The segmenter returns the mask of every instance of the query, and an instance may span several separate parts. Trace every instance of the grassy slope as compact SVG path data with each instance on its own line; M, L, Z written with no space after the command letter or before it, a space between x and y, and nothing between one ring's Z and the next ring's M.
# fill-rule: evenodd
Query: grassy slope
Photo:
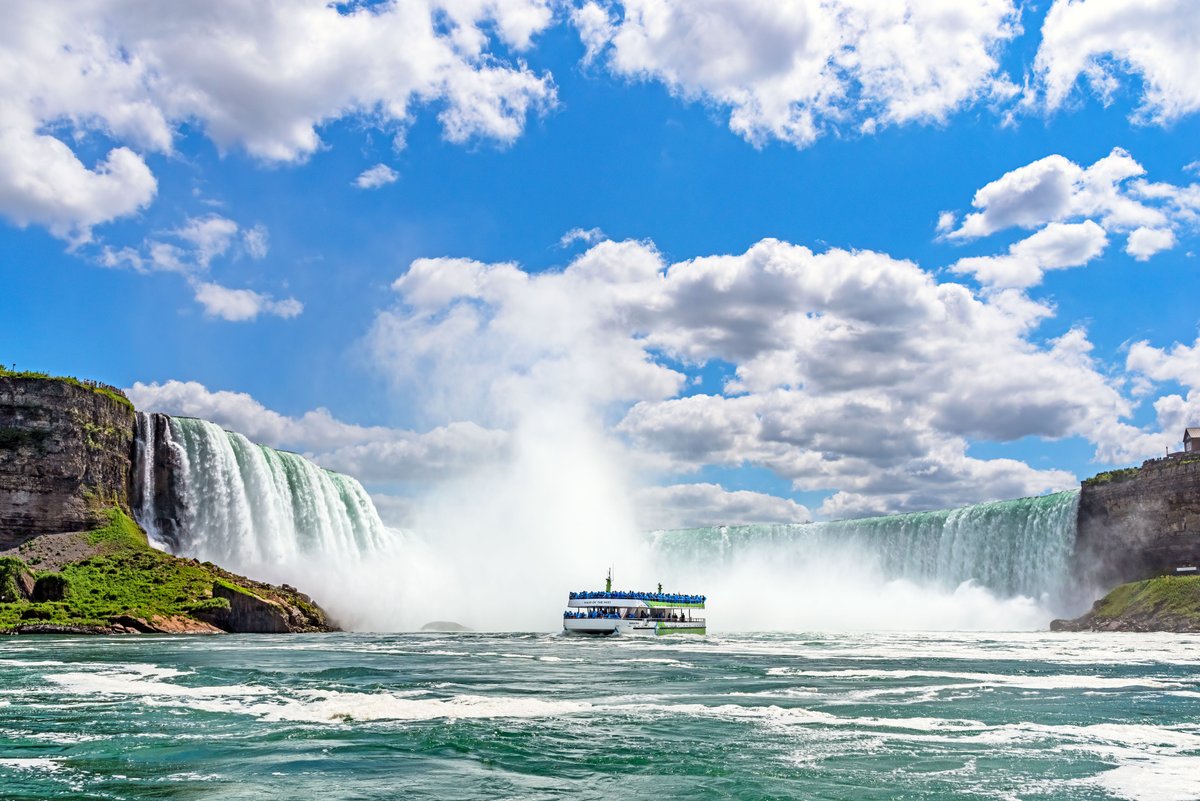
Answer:
M36 603L25 601L0 604L0 631L22 623L37 622L78 625L103 625L119 615L148 618L154 615L179 615L229 603L211 596L212 583L223 574L201 564L178 558L151 548L137 524L119 509L110 509L108 526L81 535L100 551L98 555L64 566L58 574L35 573L37 577L59 575L68 583L63 601Z
M1142 581L1120 585L1102 599L1094 611L1096 617L1104 619L1135 616L1168 615L1189 618L1200 624L1200 576L1165 576Z

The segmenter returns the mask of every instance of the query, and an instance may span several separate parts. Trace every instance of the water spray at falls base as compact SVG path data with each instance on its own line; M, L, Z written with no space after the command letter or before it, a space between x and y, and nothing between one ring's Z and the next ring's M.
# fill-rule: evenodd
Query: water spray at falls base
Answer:
M662 581L669 589L707 594L712 630L929 629L1043 629L1051 617L1080 611L1069 580L1077 492L942 511L834 523L701 528L640 535L620 450L596 427L565 411L525 420L514 430L507 459L441 485L420 499L410 530L387 529L358 481L320 468L301 456L260 446L204 420L139 416L137 516L149 533L174 552L207 560L256 578L294 584L309 592L346 627L362 630L412 630L431 620L451 620L486 630L555 630L567 590L597 588L610 564L617 566L617 587L644 590ZM169 475L170 493L156 485Z

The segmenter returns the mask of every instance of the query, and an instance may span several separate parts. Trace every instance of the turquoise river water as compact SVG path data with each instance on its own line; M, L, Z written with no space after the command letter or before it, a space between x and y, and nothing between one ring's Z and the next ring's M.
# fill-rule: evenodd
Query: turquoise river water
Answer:
M13 637L0 640L0 799L162 799L716 799L1192 799L1200 797L1200 639L1165 635L913 634L731 635L692 639L579 639L547 634L372 635L82 638Z

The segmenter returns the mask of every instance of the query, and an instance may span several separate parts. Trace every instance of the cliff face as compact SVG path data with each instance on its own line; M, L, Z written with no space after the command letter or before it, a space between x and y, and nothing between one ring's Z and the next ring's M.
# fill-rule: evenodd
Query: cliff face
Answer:
M1147 461L1139 470L1121 471L1084 482L1080 496L1076 553L1079 579L1086 585L1101 589L1173 571L1177 566L1200 562L1200 454L1180 454L1170 458Z
M115 393L66 380L0 375L0 551L42 534L88 530L104 525L103 507L128 508L135 419L133 405Z

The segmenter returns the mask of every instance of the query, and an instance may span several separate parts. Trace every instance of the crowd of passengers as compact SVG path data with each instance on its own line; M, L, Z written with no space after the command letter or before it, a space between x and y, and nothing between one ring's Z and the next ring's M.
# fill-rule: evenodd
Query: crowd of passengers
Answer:
M666 593L615 591L582 591L582 592L569 592L570 599L634 599L660 602L697 604L705 602L706 596Z
M673 621L683 621L687 619L683 612L657 609L630 609L625 619L649 619ZM578 612L567 611L563 614L564 619L620 619L620 615L615 608L607 607L600 607Z

